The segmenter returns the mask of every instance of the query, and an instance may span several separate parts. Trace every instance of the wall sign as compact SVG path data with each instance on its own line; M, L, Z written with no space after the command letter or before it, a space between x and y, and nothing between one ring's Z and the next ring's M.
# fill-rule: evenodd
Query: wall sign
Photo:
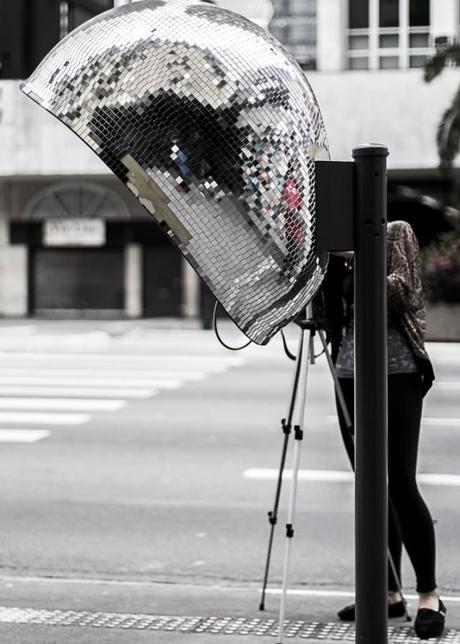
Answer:
M90 218L51 218L44 221L43 236L43 244L46 246L89 246L94 247L106 245L106 236L105 221L100 219Z

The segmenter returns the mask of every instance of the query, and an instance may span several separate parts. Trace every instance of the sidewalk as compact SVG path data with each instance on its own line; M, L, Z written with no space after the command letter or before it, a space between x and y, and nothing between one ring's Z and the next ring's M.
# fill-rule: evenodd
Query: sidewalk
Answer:
M55 580L35 578L1 578L0 586L0 641L10 644L65 644L70 641L85 644L115 644L153 642L163 644L224 644L276 642L279 596L268 594L266 600L266 612L259 611L260 592L258 587L239 587L157 584L142 582L86 580ZM349 591L338 590L330 596L321 595L325 591L311 589L312 595L291 594L288 599L286 640L294 643L303 641L324 643L354 641L353 625L340 623L335 620L335 610L350 600ZM449 630L441 641L456 644L460 642L460 601L452 602L445 596L448 608ZM411 626L402 620L390 620L390 642L418 643ZM409 603L412 614L416 613L413 599ZM17 611L7 610L7 607L16 607Z

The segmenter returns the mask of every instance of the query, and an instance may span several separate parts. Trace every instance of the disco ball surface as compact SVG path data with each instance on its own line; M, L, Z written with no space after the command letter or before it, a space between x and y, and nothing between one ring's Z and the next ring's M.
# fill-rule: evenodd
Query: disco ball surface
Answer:
M197 0L143 0L101 14L69 34L48 55L21 89L78 135L128 187L200 275L240 329L255 342L263 345L281 328L298 315L318 289L327 267L327 255L318 251L316 240L315 203L315 159L327 155L327 139L319 107L303 72L292 57L267 32L237 14Z

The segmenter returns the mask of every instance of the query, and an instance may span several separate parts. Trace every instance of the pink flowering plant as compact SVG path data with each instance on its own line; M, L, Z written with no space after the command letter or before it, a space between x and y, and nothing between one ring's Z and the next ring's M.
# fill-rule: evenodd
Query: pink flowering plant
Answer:
M460 236L457 231L453 231L440 236L438 240L427 248L424 254L424 284L425 294L428 301L434 303L440 302L455 303L460 303Z

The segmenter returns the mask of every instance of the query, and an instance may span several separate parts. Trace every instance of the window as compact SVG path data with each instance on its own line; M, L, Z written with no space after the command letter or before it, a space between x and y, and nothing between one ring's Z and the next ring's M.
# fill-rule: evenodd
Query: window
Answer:
M350 0L349 5L349 25L350 29L360 29L369 27L369 0Z
M83 22L103 11L113 7L113 0L16 0L12 1L0 0L0 79L19 79L28 77L46 55L63 36Z
M80 25L102 12L114 7L114 0L60 0L61 28L61 37L63 37Z
M43 58L56 43L59 39L59 15L58 6L55 0L42 0L38 2L30 2L26 0L17 0L11 2L0 1L0 79L19 79L28 77Z
M290 0L290 5L288 5L288 10L291 15L302 16L316 16L316 0Z
M315 30L314 25L312 25L310 21L303 19L298 19L290 25L288 36L290 44L295 45L300 45L308 42L313 43L315 42Z
M379 7L379 24L380 28L386 28L397 27L399 24L399 0L380 0Z
M270 25L270 31L290 52L304 68L314 69L316 65L316 12L317 0L272 0L275 13Z
M430 45L430 0L349 0L348 51L348 69L391 69L423 66L426 59L432 52Z
M422 26L422 27L430 24L430 9L429 0L410 0L410 26L417 27Z

